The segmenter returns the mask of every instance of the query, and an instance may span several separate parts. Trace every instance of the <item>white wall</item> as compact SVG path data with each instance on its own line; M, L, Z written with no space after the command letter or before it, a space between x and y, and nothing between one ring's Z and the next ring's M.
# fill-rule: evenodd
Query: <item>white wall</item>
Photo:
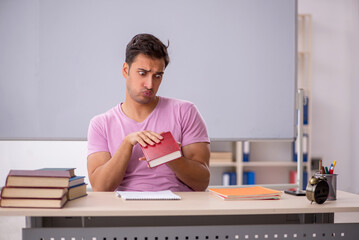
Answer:
M342 190L359 193L359 181L356 176L359 171L358 159L359 155L359 126L358 87L359 73L358 69L359 57L359 1L355 0L298 0L298 12L312 14L313 33L312 38L312 106L312 155L323 158L324 164L328 165L337 159L336 171L339 175L338 180L338 188Z
M0 159L2 167L0 169L0 187L5 185L6 177L10 169L35 169L47 167L76 167L75 173L79 176L86 176L85 181L88 182L86 159L87 153L87 141L0 141Z

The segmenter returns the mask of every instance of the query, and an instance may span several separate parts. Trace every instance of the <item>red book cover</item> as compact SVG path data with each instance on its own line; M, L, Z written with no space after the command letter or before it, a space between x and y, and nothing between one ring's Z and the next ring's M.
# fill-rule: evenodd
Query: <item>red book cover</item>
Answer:
M164 138L159 142L161 143L157 143L154 145L149 145L145 147L140 146L146 158L149 167L153 168L154 167L182 157L182 155L178 144L175 140L171 132L166 132L160 135Z
M15 186L28 187L68 187L69 183L70 173L67 171L57 171L27 170L10 170L6 180L6 186L12 186L17 187Z
M48 170L10 170L8 176L12 176L31 177L61 177L70 178L70 173L66 171Z

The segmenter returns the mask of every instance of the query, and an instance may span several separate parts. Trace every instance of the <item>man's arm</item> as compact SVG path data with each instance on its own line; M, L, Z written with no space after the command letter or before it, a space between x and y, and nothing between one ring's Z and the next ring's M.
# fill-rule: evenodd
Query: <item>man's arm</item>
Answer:
M167 164L173 171L178 178L187 185L191 188L196 191L204 191L208 186L210 178L209 162L210 152L209 143L194 143L182 147L183 157L174 161L169 162Z
M92 187L94 191L114 191L121 183L124 177L130 158L131 158L133 146L138 143L144 146L148 145L152 145L159 142L162 136L156 133L149 131L138 132L132 133L125 137L122 143L116 152L113 156L108 152L97 152L92 154L88 156L87 163L89 179Z

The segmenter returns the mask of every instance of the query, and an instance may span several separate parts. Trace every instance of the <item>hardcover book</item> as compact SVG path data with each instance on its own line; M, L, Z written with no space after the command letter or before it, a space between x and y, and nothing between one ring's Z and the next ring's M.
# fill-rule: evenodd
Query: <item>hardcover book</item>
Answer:
M38 170L48 171L50 170L51 171L68 171L70 174L71 179L73 177L75 177L75 168L42 168Z
M6 180L6 186L9 187L69 187L69 181L70 175L68 171L38 170L10 170Z
M68 189L66 188L51 188L31 187L3 187L1 191L1 197L4 198L60 198L65 195L68 191Z
M157 166L168 162L179 158L182 156L178 143L175 140L171 132L166 132L162 134L161 134L163 138L160 142L161 143L157 143L154 145L149 145L146 147L142 147L141 145L141 148L146 158L149 167L152 168Z
M232 152L211 152L210 155L210 161L211 163L216 162L233 162L233 156Z
M74 176L76 177L71 177L69 180L69 187L70 187L82 184L84 183L84 180L85 176Z
M46 199L37 199L11 198L1 198L0 201L0 205L1 207L22 208L62 208L67 201L67 195L65 194L62 198Z
M86 190L87 184L83 183L81 184L69 187L69 190L67 194L68 200L73 200L87 195L87 188Z

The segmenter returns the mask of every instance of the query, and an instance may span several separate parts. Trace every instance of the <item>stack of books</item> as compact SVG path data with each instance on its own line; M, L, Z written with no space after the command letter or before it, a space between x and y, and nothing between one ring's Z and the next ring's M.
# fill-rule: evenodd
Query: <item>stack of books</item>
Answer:
M34 208L61 208L65 205L67 201L83 196L87 196L86 189L86 185L84 182L84 177L76 177L74 173L74 168L68 168L64 169L60 168L53 169L47 168L49 169L27 170L11 170L7 176L5 185L1 191L0 206L3 207Z
M275 190L259 186L254 186L254 187L232 188L209 188L208 190L220 198L226 200L255 200L266 199L266 200L270 199L277 200L281 198L282 192L282 191Z
M67 201L67 196L70 174L66 171L52 171L30 170L10 170L6 180L6 184L2 189L1 194L0 207L24 207L47 208L60 208L64 206Z
M233 160L233 156L232 152L211 152L210 157L210 162L232 162Z
M87 196L87 183L85 183L85 176L77 176L75 173L75 168L43 168L38 170L47 171L66 171L70 173L69 183L67 195L68 200L73 200L82 197Z

